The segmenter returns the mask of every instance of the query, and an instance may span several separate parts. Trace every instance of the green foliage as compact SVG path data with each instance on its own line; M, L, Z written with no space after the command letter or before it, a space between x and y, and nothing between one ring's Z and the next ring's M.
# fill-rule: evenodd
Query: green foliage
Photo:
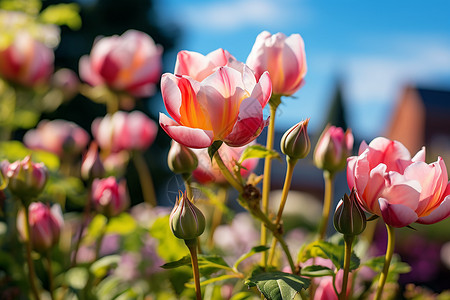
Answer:
M409 273L411 271L411 267L406 263L401 261L399 255L393 255L389 268L389 272L387 278L387 282L397 282L399 274ZM385 256L380 256L370 259L363 264L364 265L370 268L379 274L383 269ZM379 276L375 277L378 278Z
M247 147L242 154L238 162L240 164L246 160L246 159L255 158L262 158L260 159L269 158L274 158L281 159L279 153L274 150L270 150L265 147L261 145L254 145Z
M262 245L258 246L256 246L251 249L250 250L250 251L244 254L240 257L237 260L233 266L233 270L234 268L236 270L240 263L246 259L257 253L263 252L269 250L267 249L271 249L269 247Z
M40 14L39 18L43 23L47 23L59 25L66 25L73 30L78 30L81 26L81 18L79 14L80 8L76 3L70 3L68 4L60 4L52 5L43 10Z
M117 267L118 264L120 260L120 255L111 255L100 258L91 265L90 270L93 275L98 278L102 278L103 277L107 274L110 269Z
M257 287L260 292L269 300L282 300L293 299L301 290L309 287L310 282L308 279L292 274L281 272L270 272L268 273L262 273L254 275L247 279L245 283L250 287Z
M177 260L189 253L187 248L182 240L176 238L172 233L170 229L169 222L169 216L168 215L157 218L153 224L150 229L150 235L158 240L157 251L158 255L166 261L172 261Z
M300 262L304 262L310 258L319 257L330 259L333 263L335 267L339 269L343 268L344 260L344 245L338 245L323 241L316 241L305 246L299 253L298 259ZM360 259L352 252L350 263L350 270L354 270L359 267Z
M301 269L301 274L302 276L311 277L315 277L332 276L334 275L334 271L327 267L318 265L310 265L312 266L308 266Z
M83 267L75 267L66 271L64 275L64 280L66 284L70 287L74 289L80 290L84 288L85 287L88 280L88 278L89 274L87 269Z
M51 153L45 151L37 150L31 150L25 147L24 144L18 141L4 141L0 143L0 158L5 159L11 162L21 160L28 155L32 154L32 160L36 162L42 162L50 170L56 171L59 167L60 163L59 158L55 155Z

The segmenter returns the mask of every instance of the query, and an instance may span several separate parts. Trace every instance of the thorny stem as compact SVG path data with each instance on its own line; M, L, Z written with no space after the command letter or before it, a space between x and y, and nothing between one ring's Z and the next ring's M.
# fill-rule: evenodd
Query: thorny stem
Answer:
M202 298L200 284L199 269L198 265L196 240L195 238L195 242L192 242L192 240L185 240L186 245L188 248L190 252L192 266L193 272L193 277L195 285L196 297L197 300L201 300Z
M263 184L262 195L262 210L267 216L269 212L269 199L271 175L272 157L265 157L264 170ZM267 135L266 147L269 151L273 149L275 129L275 120L276 112L278 105L274 104L275 105L270 105L270 117ZM261 234L260 245L266 245L267 241L267 230L263 223L261 226ZM267 252L262 252L261 259L261 264L266 267L267 264ZM276 97L275 95L271 97Z
M291 184L294 168L296 164L297 160L292 160L288 159L286 175L280 202L278 211L277 216L275 222L275 226L279 226L280 225L283 212L287 199ZM277 244L277 239L273 238L271 246L269 253L268 265L271 265L274 257L276 244Z
M350 266L350 261L352 249L352 244L354 240L354 236L352 235L344 235L345 247L343 275L343 280L342 285L341 292L339 295L339 300L346 300L347 298L347 292L348 278Z
M332 204L333 186L334 174L324 170L325 192L324 197L324 201L322 217L319 227L319 240L324 240L326 233L329 217Z
M388 240L385 258L385 260L382 272L380 275L378 287L375 298L373 299L377 300L380 300L381 298L384 287L388 274L390 263L394 252L395 236L394 227L391 226L386 224L386 226L388 234Z

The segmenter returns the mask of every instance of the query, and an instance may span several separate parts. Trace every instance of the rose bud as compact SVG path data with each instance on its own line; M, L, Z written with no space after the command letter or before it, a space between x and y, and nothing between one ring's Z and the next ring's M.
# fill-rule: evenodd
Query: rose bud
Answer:
M336 208L333 220L334 226L337 231L345 235L349 235L353 236L358 235L363 232L366 226L366 218L365 214L363 210L360 206L358 202L357 197L356 190L352 189L350 196L344 195L343 199L341 199Z
M173 233L177 238L182 239L187 241L195 239L202 234L205 228L205 218L203 214L187 197L186 193L181 192L174 207L170 215L170 223L171 229Z
M99 155L97 143L92 142L88 150L84 156L81 166L81 177L86 180L97 178L102 178L105 173L105 169Z
M292 160L296 160L301 159L306 157L310 151L311 145L309 137L307 133L307 127L310 119L307 119L298 123L285 132L281 140L281 150L288 158Z
M171 170L175 173L179 174L183 174L190 173L196 169L198 165L198 160L196 154L192 150L185 146L173 140L168 155L168 165Z
M111 177L106 178L102 179L95 179L92 184L92 198L94 209L98 212L103 214L109 218L116 216L123 212L129 205L129 197L127 192L125 180L120 181L120 183L117 182L115 177Z

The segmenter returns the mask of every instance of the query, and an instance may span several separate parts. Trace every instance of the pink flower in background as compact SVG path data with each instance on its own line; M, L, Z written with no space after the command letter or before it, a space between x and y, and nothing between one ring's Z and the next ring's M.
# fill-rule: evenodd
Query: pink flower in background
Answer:
M352 153L354 139L351 130L347 129L344 134L343 128L328 125L327 126L322 133L316 146L314 153L314 163L318 168L332 172L340 171L345 168L347 159Z
M278 33L273 35L266 31L262 31L257 37L253 47L247 59L246 64L256 72L257 79L266 71L268 71L273 84L273 94L278 95L283 95L288 96L294 94L301 86L307 70L306 59L303 38L298 34L293 34L287 37L282 33Z
M166 73L162 77L161 84L162 94L165 106L169 114L174 120L171 119L164 114L160 113L160 125L170 137L179 143L192 148L205 148L210 146L215 140L222 140L230 146L244 146L253 140L260 134L266 123L263 117L263 108L267 103L271 94L271 86L270 79L267 73L263 74L258 83L252 71L244 66L242 73L232 68L226 66L219 68L212 74L200 82L186 76L175 75Z
M113 152L119 152L123 150L146 150L153 142L156 137L158 128L155 122L142 112L138 111L134 111L129 113L123 111L119 111L110 116L109 114L102 118L96 118L92 124L92 132L99 146L103 149L108 149Z
M9 190L15 195L23 199L22 201L38 196L43 190L49 177L48 170L43 163L33 163L30 156L26 156L23 160L19 160L11 163L5 160L0 164L3 175L7 180Z
M162 46L156 45L150 36L142 32L134 30L129 30L120 36L105 37L97 40L93 47L89 56L83 56L80 60L79 66L81 78L92 86L105 85L113 90L125 92L137 97L147 97L153 94L155 90L155 85L159 80L162 68Z
M120 181L120 183L117 182L115 177L110 177L103 179L95 179L92 184L92 200L94 209L98 212L103 214L108 217L113 217L118 215L124 211L128 207L129 203L129 198L128 194L125 180Z
M223 49L218 49L211 52L205 56L199 53L191 51L182 51L178 52L174 73L176 75L187 75L197 81L201 81L213 73L218 67L225 66L229 66L239 70L241 70L243 64L239 62L227 51Z
M30 234L31 244L34 250L42 252L48 250L58 243L64 222L61 207L57 204L55 204L51 207L41 202L34 202L29 205L29 214ZM17 228L23 240L27 240L27 237L25 227L25 214L23 210L19 212L17 219Z
M213 183L227 183L227 181L220 170L220 169L214 159L212 162L206 149L193 149L198 159L198 166L192 173L195 180L202 184ZM232 172L243 151L249 146L255 144L255 142L253 142L248 145L240 147L230 147L224 144L218 150L220 155L225 163L228 169ZM255 169L259 161L258 158L246 159L242 164L244 168L240 170L241 177L246 178Z
M436 223L450 216L450 187L445 163L439 156L436 162L429 164L425 163L425 149L420 150L412 159L408 150L399 141L392 141L382 137L378 137L369 144L362 143L359 152L359 156L353 156L348 159L347 180L350 189L355 187L361 204L367 211L382 217L386 224L396 227L403 227L415 222L426 224Z
M61 157L65 154L69 154L78 155L85 149L90 139L89 135L83 128L72 122L60 119L56 120L43 120L38 124L36 129L29 130L24 137L24 144L31 149L49 151Z
M46 84L49 80L54 68L54 57L53 50L47 47L40 42L34 39L28 34L28 33L22 32L17 34L11 44L4 48L0 48L0 77L15 83L28 87L35 87L41 85Z

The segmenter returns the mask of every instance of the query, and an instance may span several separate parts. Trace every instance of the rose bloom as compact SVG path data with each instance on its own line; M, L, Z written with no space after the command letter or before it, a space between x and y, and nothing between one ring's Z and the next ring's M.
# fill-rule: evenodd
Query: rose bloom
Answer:
M178 52L174 72L175 75L186 75L191 77L197 81L201 81L213 73L219 66L229 66L238 70L242 70L243 64L239 62L226 50L220 48L211 52L205 56L199 53L191 51L182 51Z
M114 36L101 38L96 41L91 51L90 56L83 56L79 61L80 76L83 80L93 86L105 85L115 91L126 92L135 97L147 97L153 94L155 90L155 85L159 80L162 67L162 46L156 45L150 36L142 32L134 30L129 30L120 36Z
M139 111L133 111L129 113L123 111L119 111L111 115L109 114L102 118L96 118L92 124L92 132L99 146L103 149L108 149L115 153L124 150L130 151L133 150L146 150L153 142L156 137L158 128L154 121L150 119L147 115Z
M5 48L0 47L0 77L17 84L28 87L35 87L46 84L49 80L54 68L54 57L53 50L33 38L27 32L19 32L14 37L13 41Z
M58 204L54 204L50 209L50 206L40 202L34 202L29 205L29 218L30 230L31 244L34 249L41 252L48 250L58 243L62 227L64 223L61 208ZM17 219L17 228L19 233L23 240L27 239L25 227L25 214L23 210L19 212Z
M129 205L129 198L128 194L125 180L121 180L119 184L114 176L102 179L94 179L92 186L92 201L94 209L98 212L103 214L108 217L113 217L118 215L124 211Z
M244 66L242 72L227 66L219 68L203 80L199 82L186 75L175 75L167 73L162 76L161 85L162 94L165 106L169 114L174 120L161 113L159 122L164 131L173 139L179 143L192 148L207 148L215 141L220 140L231 146L243 146L255 139L260 134L266 123L263 117L263 108L267 103L271 94L271 83L268 74L264 72L258 83L251 70Z
M287 37L282 33L278 33L273 35L266 31L262 31L257 37L253 47L247 59L246 64L255 71L258 79L265 71L269 72L273 87L273 93L276 95L283 95L288 96L294 94L302 85L307 69L305 52L303 38L298 34L293 34Z
M24 143L28 148L37 150L38 149L51 152L61 157L65 154L71 154L78 155L85 149L90 139L89 134L82 128L73 122L58 119L50 121L48 120L43 120L38 124L36 129L28 130L24 137Z
M218 183L222 184L227 182L215 160L211 160L206 149L193 149L198 159L198 166L192 173L193 178L200 183L204 184L211 183ZM232 172L243 151L248 147L256 143L252 141L250 144L242 147L230 147L224 144L220 147L218 151L228 169ZM255 169L259 161L256 157L255 158L247 159L242 163L243 168L240 171L241 176L245 178L249 176L251 172Z
M360 203L364 209L371 213L382 217L385 223L394 227L403 227L415 222L426 224L436 223L450 216L450 186L448 181L447 168L442 158L438 157L437 161L430 164L425 163L425 147L420 150L412 159L408 150L399 141L392 141L382 137L377 137L368 146L364 141L360 147L358 156L353 156L348 159L347 174L347 179L350 190L355 186Z

